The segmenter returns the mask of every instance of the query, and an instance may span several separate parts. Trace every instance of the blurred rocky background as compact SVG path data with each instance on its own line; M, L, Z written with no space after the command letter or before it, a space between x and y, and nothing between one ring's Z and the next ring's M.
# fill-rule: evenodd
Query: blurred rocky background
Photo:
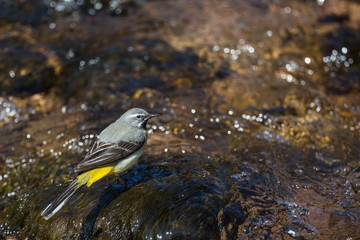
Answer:
M249 0L245 1L231 0L175 0L171 1L149 0L0 0L0 238L10 239L358 239L360 235L360 136L360 2L353 0ZM75 175L72 168L88 151L100 131L131 107L141 107L161 116L149 122L149 142L140 163L120 176L127 182L127 189L115 178L109 188L105 180L80 191L69 204L47 222L40 215L41 210L62 191Z

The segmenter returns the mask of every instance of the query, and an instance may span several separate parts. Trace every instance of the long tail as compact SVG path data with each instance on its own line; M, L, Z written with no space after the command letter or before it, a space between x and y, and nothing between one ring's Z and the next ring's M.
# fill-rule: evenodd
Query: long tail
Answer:
M42 211L41 215L47 220L53 216L56 212L58 212L71 197L76 191L78 189L82 186L83 186L83 184L78 182L76 178L67 188L62 194L51 203Z

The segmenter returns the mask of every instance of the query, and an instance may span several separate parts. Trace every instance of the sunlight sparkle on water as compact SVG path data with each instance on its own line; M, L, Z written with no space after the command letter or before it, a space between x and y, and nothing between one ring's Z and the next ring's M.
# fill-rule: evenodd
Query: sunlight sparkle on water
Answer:
M317 4L321 6L324 4L325 0L317 0Z
M50 29L55 29L56 27L56 23L50 23L49 26Z
M218 45L214 45L212 49L212 51L216 52L220 50L220 47Z
M233 61L237 60L240 56L242 53L246 53L252 54L255 52L255 48L251 45L249 44L245 44L245 40L243 39L239 39L237 46L233 48L229 47L226 47L222 49L223 54L224 58L230 57ZM218 45L214 45L212 49L215 53L216 52L221 50L219 46Z
M290 14L292 10L290 7L285 7L283 10L285 14Z
M9 76L12 78L16 77L15 76L15 72L12 70L10 71L9 72Z
M21 120L25 120L29 118L29 114L31 115L35 113L34 108L33 110L30 106L26 109L18 107L12 102L14 98L10 97L8 97L8 101L1 97L0 98L0 121L4 121L5 123L9 123L12 119L15 124Z
M335 49L334 48L331 52L331 55L323 57L323 62L328 66L324 68L327 72L329 70L334 71L338 71L343 66L347 68L350 67L351 64L353 64L353 59L351 58L347 58L346 54L348 53L348 49L346 47L342 47L341 52L340 52Z
M297 83L296 77L295 79L291 74L289 74L281 73L280 76L280 78L285 80L290 83Z
M294 72L299 69L299 66L296 62L291 60L291 61L288 62L285 66L286 70L290 72Z

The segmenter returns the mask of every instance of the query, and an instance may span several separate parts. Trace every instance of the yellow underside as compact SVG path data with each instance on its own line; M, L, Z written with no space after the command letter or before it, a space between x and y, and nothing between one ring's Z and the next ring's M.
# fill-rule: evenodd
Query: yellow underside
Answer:
M113 173L113 171L114 167L111 166L105 167L95 169L85 172L81 174L77 177L77 182L83 185L86 184L88 188L89 187L94 183L104 177Z

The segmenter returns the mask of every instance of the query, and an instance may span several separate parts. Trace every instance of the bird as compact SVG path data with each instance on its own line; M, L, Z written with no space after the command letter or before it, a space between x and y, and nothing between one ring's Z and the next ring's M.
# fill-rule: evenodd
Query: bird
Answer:
M90 150L85 156L74 168L77 176L66 189L66 190L47 206L41 213L41 214L47 221L64 206L78 189L84 186L90 187L94 183L106 176L107 177L112 174L118 174L127 170L136 164L146 145L147 137L146 125L148 120L159 115L155 114L150 114L142 108L132 108L127 111L119 118L114 122L108 126L102 131Z

